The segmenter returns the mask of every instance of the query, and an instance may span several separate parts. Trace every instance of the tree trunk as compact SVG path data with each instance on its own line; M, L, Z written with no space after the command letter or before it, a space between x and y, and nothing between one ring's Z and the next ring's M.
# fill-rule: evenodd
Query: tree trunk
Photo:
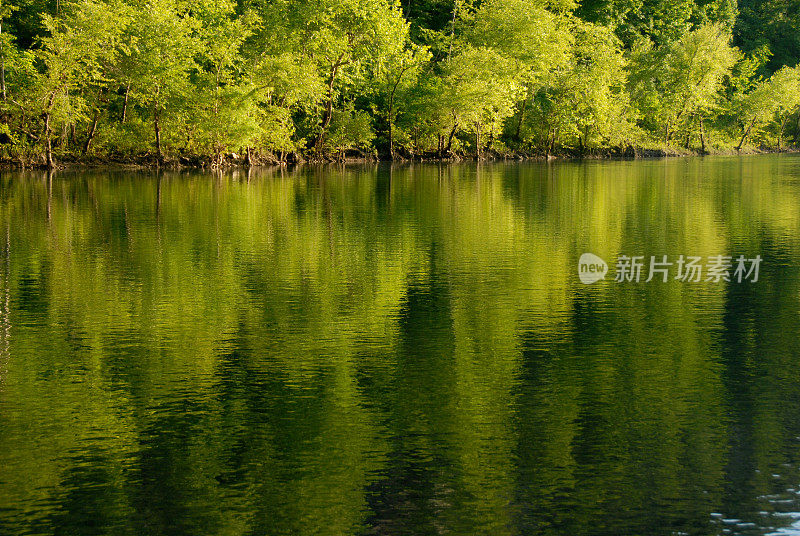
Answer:
M782 116L779 126L779 130L777 140L777 150L780 151L781 149L782 139L784 128L786 122L786 118Z
M127 83L125 91L125 95L120 124L124 124L126 120L127 111L129 98L129 91L130 83Z
M5 81L5 69L4 54L0 56L0 89L2 93L2 97L3 101L7 100L6 86Z
M94 115L92 124L88 132L86 141L83 148L82 155L86 156L91 146L93 139L94 135L95 135L99 117L99 110L96 110Z
M450 154L452 146L453 139L457 129L458 124L454 123L453 127L450 132L448 138L447 144L445 150L446 154Z
M2 93L2 97L3 101L7 100L6 86L5 81L5 49L0 50L0 92ZM2 42L2 23L0 20L0 42Z
M588 144L590 133L590 127L591 126L587 125L584 127L583 138L581 142L581 152L584 153L588 152Z
M747 128L738 145L736 148L737 151L740 151L752 128L756 120L756 117L754 117Z
M798 116L795 134L794 139L793 141L794 145L798 145L800 142L800 111L798 111Z
M406 69L402 69L398 77L394 84L389 98L388 113L388 123L389 145L390 159L394 160L395 156L394 151L393 129L394 113L394 101L397 89L404 73ZM410 8L410 1L409 6Z
M523 122L524 116L527 107L528 97L527 94L522 103L519 114L519 119L518 119L515 131L515 140L518 144L520 142L521 126Z
M451 27L450 40L447 58L448 65L451 57L454 39L455 26L458 8L459 0L455 0L454 3L453 14L451 23Z
M333 101L333 77L331 80L328 90L328 96L321 126L320 132L315 143L315 151L319 156L322 152L322 149L327 128L329 126L332 119Z
M548 126L545 142L544 146L545 154L548 155L549 145L550 147L551 128Z
M393 122L390 117L388 128L389 142L389 148L390 160L394 160L395 158L393 139Z
M481 159L481 146L480 127L481 127L480 123L476 123L476 159L479 160Z
M320 132L315 143L315 151L318 156L322 154L322 149L325 136L328 127L332 119L334 93L333 89L338 70L342 63L345 54L343 51L332 67L328 82L327 93L327 101Z
M703 118L701 115L699 118L699 129L701 145L701 153L705 155L706 153L706 149Z
M157 107L154 111L154 126L155 136L157 155L157 160L160 166L163 160L162 151L161 136L161 132L159 120L159 111Z
M54 169L55 165L52 152L52 144L50 134L49 136L49 132L46 139L46 165L48 169Z
M45 137L46 161L46 165L48 169L54 169L55 166L52 151L51 131L50 124L50 114L48 111L45 115Z
M53 91L49 97L43 116L45 125L44 127L46 158L46 164L48 169L54 169L55 165L52 153L51 124L51 112L55 99L55 94Z

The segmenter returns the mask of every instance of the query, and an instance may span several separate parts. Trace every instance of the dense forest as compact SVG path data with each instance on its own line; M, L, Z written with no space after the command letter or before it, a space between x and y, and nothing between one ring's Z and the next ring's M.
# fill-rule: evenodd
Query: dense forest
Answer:
M53 167L60 161L120 161L211 166L351 158L486 158L499 156L639 154L644 150L708 152L756 147L778 148L800 142L800 0L663 0L401 0L30 0L0 1L0 158L9 163Z

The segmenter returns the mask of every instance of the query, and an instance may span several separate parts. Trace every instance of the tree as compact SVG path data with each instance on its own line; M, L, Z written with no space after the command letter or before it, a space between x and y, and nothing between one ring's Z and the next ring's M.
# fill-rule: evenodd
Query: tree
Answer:
M721 97L720 92L723 82L741 56L737 48L730 46L731 36L729 30L720 24L708 24L688 33L670 45L654 48L649 41L639 41L632 54L631 93L634 101L645 118L649 128L663 132L663 142L668 145L676 131L682 129L689 136L695 118L699 118L701 126L703 116L718 109Z
M244 59L241 53L242 45L252 34L256 21L254 15L249 12L242 16L236 16L234 3L229 0L196 2L193 6L193 13L198 22L199 57L198 62L199 71L195 75L193 83L200 90L194 94L198 103L196 118L199 128L200 145L209 148L214 156L214 164L219 166L222 152L232 145L241 147L250 145L251 139L258 135L257 114L252 94L243 82L242 67Z
M437 151L441 157L452 153L456 134L463 131L474 134L476 156L480 156L484 144L481 135L488 129L491 137L498 132L503 121L513 113L514 105L522 95L522 86L514 63L490 48L468 46L453 57L444 67L442 77L429 80L419 94L416 106L415 121L421 121L437 141Z
M45 69L37 76L39 110L43 120L43 132L47 167L54 167L52 148L53 122L72 123L82 118L86 108L85 101L78 91L89 83L102 84L106 78L102 66L115 57L119 50L120 38L128 20L127 9L123 6L114 6L93 0L83 0L65 5L60 17L43 16L43 23L50 36L42 38L42 46L36 55Z
M517 116L513 137L516 142L520 142L520 131L527 110L535 94L550 81L552 75L566 68L569 62L573 38L570 28L569 13L574 6L571 2L557 3L553 2L518 0L490 0L479 7L469 19L471 26L465 38L474 46L490 47L514 64L524 88L523 96L517 107Z
M295 139L296 130L293 114L308 115L312 113L325 94L324 82L316 65L303 57L299 52L266 49L256 54L252 62L254 66L247 73L249 81L249 93L258 105L259 142L264 149L281 153L295 152L303 141Z
M367 75L382 67L382 59L393 55L403 49L408 33L408 25L403 19L399 5L392 0L281 0L271 5L265 21L293 46L316 63L325 80L325 92L322 102L322 113L314 145L316 155L322 156L325 136L333 116L333 111L338 94L345 86L359 83Z
M742 136L736 148L740 150L748 137L771 123L777 122L779 126L777 134L777 143L780 148L785 122L789 115L800 106L800 67L789 68L784 67L743 97L739 104L739 115L744 123Z
M572 30L575 39L568 68L553 76L551 84L537 95L534 111L530 119L531 128L539 127L538 137L542 140L550 153L559 139L577 143L581 150L595 146L617 145L626 144L634 132L633 115L626 87L626 63L620 42L611 29L576 20Z
M139 6L131 26L132 45L130 51L124 55L124 69L123 80L133 100L151 113L157 160L163 162L162 129L165 121L174 118L180 120L179 111L189 105L191 94L189 75L191 70L196 69L195 57L201 48L196 35L199 25L197 20L189 13L188 8L178 4L173 0L148 0Z
M800 60L800 0L741 0L739 4L740 14L735 27L736 43L747 53L765 45L771 52L772 56L766 67L765 75L774 72L783 66L795 66Z
M684 34L705 24L718 23L731 29L736 19L737 12L735 0L583 0L576 11L577 16L586 21L605 26L613 30L628 49L642 38L652 41L658 46L667 45L681 38Z
M699 132L699 148L705 153L708 134L734 146L753 138L781 142L786 121L794 119L788 72L769 79L781 66L794 67L797 0L744 0L736 36L746 55L730 44L736 6L732 0L552 0L197 0L24 0L14 4L0 0L0 139L4 154L22 162L39 160L52 167L55 159L85 154L132 157L153 154L160 165L167 155L214 166L225 166L226 154L240 152L261 161L340 158L346 150L394 157L426 151L444 157L512 151L535 153L676 144L691 146Z
M399 112L397 104L398 98L411 90L417 82L420 70L430 59L430 54L427 48L412 44L406 48L402 49L385 60L381 74L378 78L378 90L383 98L383 113L387 124L389 152L390 159L395 159L395 126Z
M467 19L471 23L465 39L475 47L488 47L516 63L522 79L529 83L543 79L551 72L565 66L569 60L569 54L573 39L571 32L567 6L555 5L559 9L551 10L548 2L521 0L490 0L482 5Z
M2 0L0 0L0 95L3 101L7 101L7 92L5 79L6 63L6 59L7 51L12 47L11 36L7 33L9 32L3 33L3 22L12 12L16 10L15 6Z
M356 150L361 151L368 150L374 137L370 116L366 112L355 110L350 107L344 107L340 110L335 110L326 142L326 148L333 150L339 160L343 160L347 150Z

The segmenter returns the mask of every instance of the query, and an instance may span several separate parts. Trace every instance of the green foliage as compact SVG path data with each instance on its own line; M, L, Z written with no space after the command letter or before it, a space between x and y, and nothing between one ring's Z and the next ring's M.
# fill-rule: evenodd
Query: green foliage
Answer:
M723 83L731 74L733 67L740 58L739 51L730 45L730 31L720 24L709 24L688 33L668 46L655 48L648 42L640 42L632 53L631 86L632 97L639 111L646 119L645 126L655 134L662 132L664 144L668 144L676 132L684 132L691 127L695 118L714 113L721 105L721 91Z
M779 146L782 137L784 124L787 118L800 107L800 65L793 68L784 67L769 78L758 85L749 93L741 97L738 103L739 111L739 116L743 121L743 132L739 147L751 136L763 139L766 132L770 127L779 126L775 135Z
M782 66L795 66L800 60L800 0L740 0L739 4L741 13L736 23L735 29L737 45L747 52L766 46L773 54L768 66L769 71L776 71Z
M572 33L575 39L567 66L552 76L547 85L538 92L533 101L533 110L527 116L523 125L526 138L532 138L549 150L557 143L580 147L580 149L625 145L635 136L634 115L626 87L626 61L619 41L610 29L587 22L575 21Z
M189 14L188 9L172 0L147 0L137 11L131 27L135 42L130 51L123 59L122 78L127 82L130 99L152 117L154 127L156 152L162 155L161 131L166 127L168 134L186 126L185 119L180 112L188 107L194 94L188 72L196 68L195 57L201 50L202 42L195 36L200 26L199 22Z
M327 147L341 157L348 149L363 150L368 149L374 136L371 126L370 116L365 112L346 108L335 111L330 126L330 130L326 140Z
M472 17L468 40L476 46L489 47L516 63L522 78L529 83L536 83L567 64L573 37L569 30L567 17L560 12L549 11L546 4L524 0L490 0L480 6Z
M17 8L0 0L0 113L4 114L7 128L10 119L7 115L23 106L22 100L33 95L35 85L38 74L34 66L34 52L18 48L13 35L6 30L4 31L6 20Z
M627 47L632 47L635 42L643 38L650 40L660 46L668 44L681 38L685 33L703 25L717 23L731 29L736 19L737 13L736 0L731 0L587 0L582 2L578 10L579 16L585 20L612 28Z
M792 3L744 4L740 20L730 0L601 0L576 3L571 0L506 0L400 3L396 0L199 0L75 0L58 3L57 10L33 0L13 6L4 0L0 4L0 113L4 126L5 154L54 166L54 158L152 155L160 162L195 155L221 165L227 152L270 153L279 158L299 152L316 159L339 158L349 150L395 158L422 155L481 157L485 151L559 152L678 144L734 143L742 137L779 143L796 107L789 89L794 34L787 36L796 23ZM742 28L771 14L775 36L753 31L753 40L744 39ZM733 26L742 51L730 44Z
M259 134L254 144L270 152L292 152L298 149L303 140L296 140L294 136L295 132L294 125L291 117L290 110L282 106L268 104L258 107L258 114Z

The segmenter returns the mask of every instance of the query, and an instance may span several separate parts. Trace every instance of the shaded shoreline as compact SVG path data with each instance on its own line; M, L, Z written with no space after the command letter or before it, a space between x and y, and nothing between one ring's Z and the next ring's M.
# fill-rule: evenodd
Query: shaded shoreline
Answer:
M767 154L790 154L800 152L800 146L777 147L743 147L740 151L734 148L716 149L704 152L692 149L674 148L643 149L630 147L625 150L611 149L588 152L572 151L563 151L552 154L483 154L479 159L474 155L455 155L440 157L433 155L392 159L383 157L354 156L338 159L305 158L298 154L283 159L271 158L254 158L249 163L246 158L235 155L224 155L220 165L213 156L198 156L166 158L160 163L154 155L126 158L80 158L59 160L53 169L118 169L139 170L156 169L177 170L181 169L217 171L282 166L309 165L386 164L450 164L474 162L490 163L501 162L531 162L656 159L661 158L719 156L745 156ZM0 170L48 170L45 161L34 165L24 165L7 159L0 161Z

